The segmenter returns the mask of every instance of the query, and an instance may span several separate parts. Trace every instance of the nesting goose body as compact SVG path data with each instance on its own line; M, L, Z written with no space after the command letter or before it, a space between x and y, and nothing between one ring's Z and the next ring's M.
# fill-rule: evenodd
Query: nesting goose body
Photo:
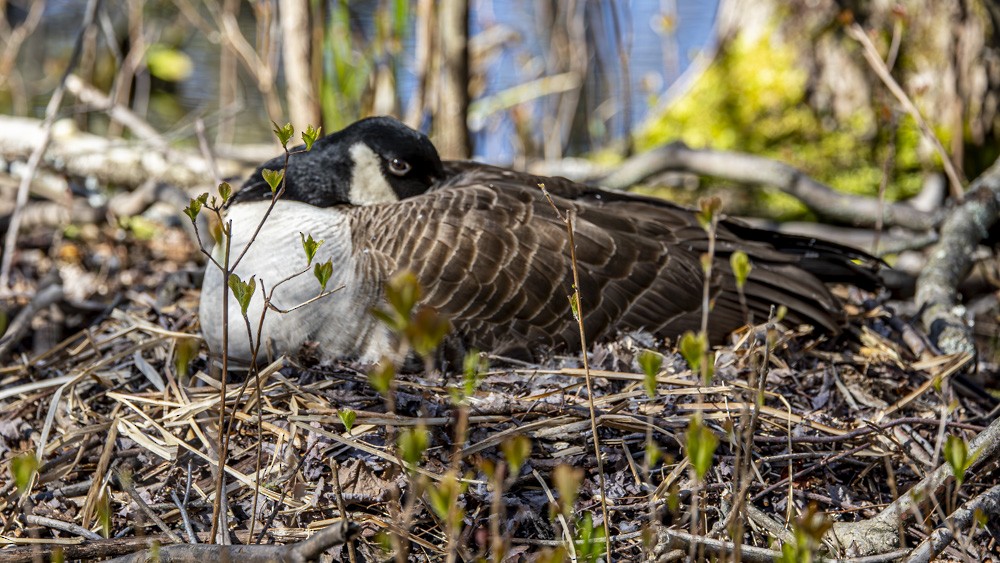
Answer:
M316 260L332 259L335 271L329 287L344 287L338 293L286 314L268 313L262 336L273 353L293 353L306 342L315 342L323 355L374 361L395 347L391 335L369 312L383 301L384 284L398 271L413 271L424 290L421 301L450 319L462 344L506 355L534 357L540 350L578 347L580 334L567 297L572 290L572 273L566 228L537 184L544 184L559 210L572 210L584 325L589 340L638 329L671 337L700 327L704 279L699 256L708 250L708 237L691 211L660 200L598 189L559 178L545 178L475 163L441 162L427 139L388 117L361 121L289 163L287 191L236 272L244 279L253 273L269 287L306 266L298 232L325 239ZM824 281L845 281L868 287L876 282L871 270L852 261L866 255L835 244L754 229L725 219L718 226L711 290L710 339L717 341L746 321L727 258L737 249L748 253L754 268L744 290L749 309L759 319L765 318L771 305L786 305L791 319L836 332L842 313ZM227 212L233 224L232 248L242 248L269 204L258 173L243 188ZM221 340L221 274L207 269L200 313L204 332L211 348L217 351ZM316 296L319 287L312 276L301 276L279 286L274 303L284 309ZM245 325L230 321L230 356L249 358ZM250 305L250 319L258 320L263 303L258 293ZM239 319L239 307L231 300L230 319ZM281 167L275 160L264 167Z

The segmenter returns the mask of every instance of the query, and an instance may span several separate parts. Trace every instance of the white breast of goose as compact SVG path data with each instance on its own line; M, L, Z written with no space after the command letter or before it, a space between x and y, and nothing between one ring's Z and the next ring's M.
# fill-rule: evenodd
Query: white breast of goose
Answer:
M280 281L306 269L307 264L300 237L300 232L322 241L313 263L332 260L333 274L327 285L328 290L339 289L334 293L288 313L268 310L260 336L262 340L261 355L266 358L269 350L282 352L298 350L305 342L316 342L323 357L355 357L364 362L373 362L392 349L388 331L371 316L370 311L380 300L379 292L372 289L373 280L366 280L351 238L348 214L339 207L321 208L294 201L279 201L235 272L245 282L252 274L257 280L257 289L247 310L251 326L255 333L264 306L261 284L269 291ZM266 212L269 201L240 203L231 207L226 217L233 224L232 251L233 260L241 252ZM287 310L316 297L321 287L310 269L306 273L284 282L275 290L272 302L276 307ZM249 361L251 350L239 304L229 296L229 354L231 358ZM221 350L221 299L202 298L199 312L205 337L212 350ZM206 271L203 294L221 291L223 283L221 271L210 265ZM222 249L217 246L213 254L221 262Z

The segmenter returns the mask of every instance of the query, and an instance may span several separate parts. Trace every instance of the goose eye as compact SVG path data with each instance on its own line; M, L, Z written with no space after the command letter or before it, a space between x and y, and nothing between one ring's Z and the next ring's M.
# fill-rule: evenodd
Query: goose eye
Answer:
M397 158L392 158L389 163L389 171L393 174L397 176L403 176L407 174L411 169L411 165L404 160Z

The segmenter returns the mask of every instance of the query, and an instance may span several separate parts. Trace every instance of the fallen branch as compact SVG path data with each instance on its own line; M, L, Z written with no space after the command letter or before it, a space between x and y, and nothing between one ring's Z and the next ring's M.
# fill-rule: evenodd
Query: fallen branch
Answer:
M737 182L773 186L797 198L817 214L836 221L857 226L874 227L881 212L884 227L899 226L919 231L931 230L938 225L942 217L939 213L922 211L906 203L897 202L880 205L876 198L867 198L840 193L791 166L774 160L743 153L690 148L681 142L672 142L628 159L622 166L597 183L615 189L622 189L638 183L656 174L669 171L680 171L726 179Z
M970 271L975 248L996 221L1000 210L1000 159L971 184L963 203L951 210L941 226L940 240L930 253L927 263L917 280L916 293L916 302L921 311L921 320L926 331L938 347L945 353L976 353L972 331L964 317L957 290L959 284Z
M170 540L163 536L148 536L144 537L128 537L93 540L70 544L64 543L38 544L19 546L8 546L0 552L4 563L32 563L39 560L48 561L55 561L58 553L65 560L96 560L107 557L114 557L135 552L136 550L147 548L154 543L169 544Z
M213 176L212 168L198 152L180 149L172 149L166 153L152 149L145 143L111 139L75 130L70 122L61 122L51 136L51 143L39 165L71 176L94 177L104 184L135 187L152 178L184 188L201 187L211 184ZM36 119L0 116L0 157L9 160L26 160L45 137L44 123ZM239 175L243 167L241 163L233 160L218 160L223 177Z
M202 563L206 561L238 561L246 563L301 562L315 560L329 548L346 543L356 535L359 529L355 524L343 520L317 532L305 540L293 544L279 545L242 545L176 544L156 549L154 555L153 550L145 550L110 560L109 563L145 563L155 556L156 560L164 562Z
M57 519L29 514L24 515L25 522L30 525L47 527L78 536L91 540L99 540L103 539L101 536L81 526L69 522L65 522Z
M977 511L985 515L989 521L995 522L1000 520L1000 485L995 485L968 502L950 516L947 522L940 526L915 548L906 563L925 563L930 561L943 551L954 539L956 530L967 528L971 525L977 524Z
M873 518L861 522L836 523L828 535L839 546L861 555L869 555L883 553L896 547L899 539L899 528L905 525L919 513L921 507L937 495L947 482L951 482L954 478L951 466L945 463L931 472ZM1000 454L1000 418L995 418L989 426L969 443L971 464L966 471L968 475L990 462Z
M661 527L656 530L657 539L654 554L666 555L673 550L682 550L686 551L692 546L697 546L704 549L705 553L713 558L725 559L736 551L736 543L689 534ZM770 563L781 557L781 552L747 545L740 545L740 554L743 561L761 563Z

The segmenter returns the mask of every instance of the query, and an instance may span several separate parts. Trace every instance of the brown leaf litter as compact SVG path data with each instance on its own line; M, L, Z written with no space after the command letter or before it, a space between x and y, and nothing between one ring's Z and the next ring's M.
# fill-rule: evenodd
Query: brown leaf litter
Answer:
M595 346L590 360L615 559L630 560L676 547L649 544L645 529L665 524L680 534L691 531L692 502L699 503L699 530L709 538L730 541L734 523L742 523L741 545L768 549L811 504L839 523L869 519L942 462L946 434L971 439L997 415L957 390L957 380L972 360L912 351L884 306L860 307L861 296L850 295L852 336L831 340L799 327L745 330L717 352L715 380L703 386L672 347L638 335ZM150 537L165 544L210 530L218 440L219 382L203 346L188 366L177 352L197 336L196 254L180 229L168 229L151 241L140 241L127 231L103 226L62 242L25 235L20 250L17 289L26 297L47 272L58 269L66 289L66 304L48 307L34 320L31 333L0 368L1 556L23 561L60 547L68 558L89 557L79 529L40 524L42 516L112 538L104 554L122 553L124 538ZM412 560L437 560L446 554L446 525L429 507L426 495L412 500L413 482L439 483L452 467L457 415L445 382L438 374L401 374L392 414L359 365L318 366L277 359L240 395L238 381L227 388L226 409L234 418L226 469L229 530L238 542L288 543L345 517L362 529L352 547L367 560L385 560L379 533L390 531L408 539ZM464 515L458 546L464 558L487 554L493 525L515 559L565 543L563 526L554 515L552 472L562 463L585 470L574 512L602 518L583 370L572 353L538 366L505 365L496 360L469 404L468 436L460 448L460 472L468 489L458 498ZM919 543L952 509L998 481L996 463L968 476L962 490L951 489L934 508L898 532L906 547ZM704 483L694 481L683 444L690 418L698 411L721 442ZM507 480L498 503L490 471L503 461L500 445L513 436L528 436L532 450L519 474ZM419 424L428 430L431 444L411 479L390 437ZM19 494L7 468L15 455L37 452L39 473L27 494ZM647 397L636 355L649 347L665 356L654 399ZM953 543L943 556L960 559L995 548L987 534ZM348 408L357 414L349 432L338 414ZM649 443L663 453L654 464L646 463ZM741 519L728 516L742 497ZM345 546L331 551L333 559L346 558ZM741 468L738 460L749 453L752 463ZM499 524L490 519L499 507Z

